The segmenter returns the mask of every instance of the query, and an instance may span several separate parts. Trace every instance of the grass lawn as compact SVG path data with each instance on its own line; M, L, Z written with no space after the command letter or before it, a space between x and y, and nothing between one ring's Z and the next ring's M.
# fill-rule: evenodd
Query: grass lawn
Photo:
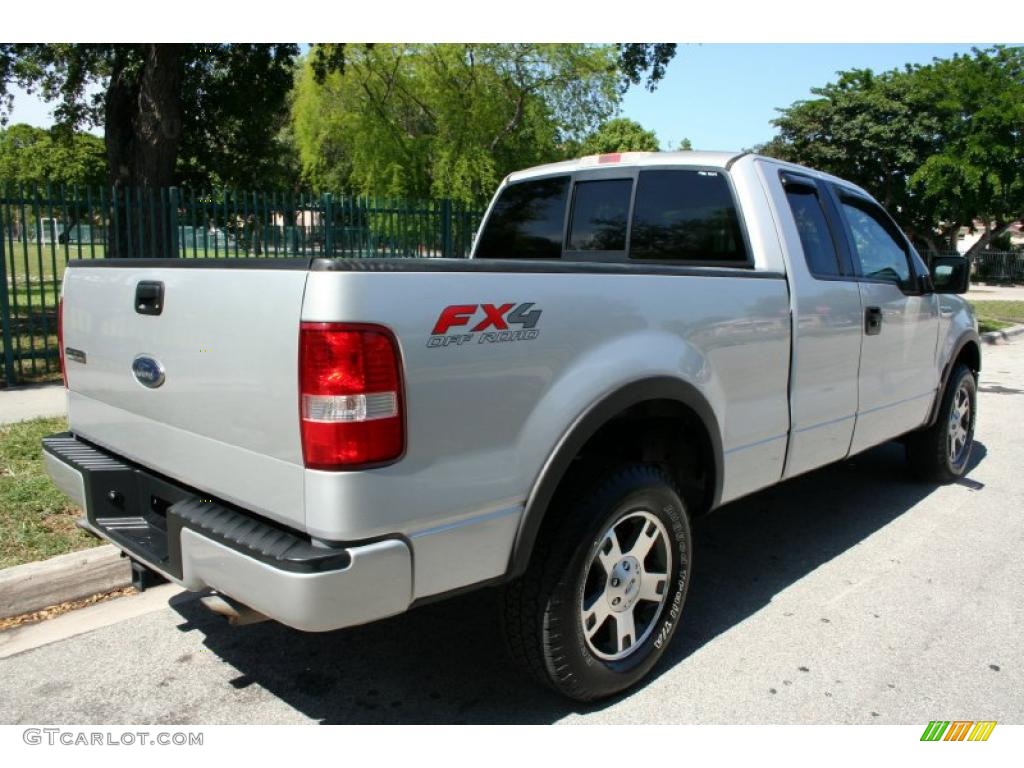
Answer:
M979 333L985 333L998 330L1001 330L1012 326L1014 324L980 317L978 319L978 327Z
M46 418L0 426L0 569L94 546L99 543L97 539L75 527L75 520L83 514L52 484L43 467L41 437L68 429L65 418Z
M1011 326L1024 323L1024 301L972 301L979 321L979 331L983 333L996 330L1000 330Z

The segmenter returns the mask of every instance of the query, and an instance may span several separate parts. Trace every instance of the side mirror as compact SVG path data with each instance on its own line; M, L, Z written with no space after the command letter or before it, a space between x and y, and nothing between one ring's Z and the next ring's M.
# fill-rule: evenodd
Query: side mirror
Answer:
M968 292L969 284L970 262L963 256L936 256L931 259L930 268L931 278L935 293L948 294L962 294Z

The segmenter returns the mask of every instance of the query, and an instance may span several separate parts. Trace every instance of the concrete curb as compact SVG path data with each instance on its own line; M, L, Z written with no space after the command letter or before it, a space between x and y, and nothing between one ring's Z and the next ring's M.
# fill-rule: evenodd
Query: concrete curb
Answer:
M15 616L127 586L131 583L130 561L120 556L120 551L110 544L57 556L40 562L29 563L0 570L0 617Z
M996 344L1010 341L1015 337L1024 333L1024 323L1001 330L992 331L981 334L982 342L989 344Z
M179 605L199 598L199 594L185 592L175 584L165 584L142 592L93 605L61 615L47 621L23 625L0 633L0 659L4 659L19 653L73 637L162 609L169 605Z

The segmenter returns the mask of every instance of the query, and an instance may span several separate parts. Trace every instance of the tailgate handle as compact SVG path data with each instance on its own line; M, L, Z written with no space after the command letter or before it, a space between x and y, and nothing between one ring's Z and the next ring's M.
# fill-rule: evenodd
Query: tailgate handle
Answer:
M160 315L163 307L164 291L164 283L157 281L140 281L137 285L135 296L135 308L137 313L147 315Z

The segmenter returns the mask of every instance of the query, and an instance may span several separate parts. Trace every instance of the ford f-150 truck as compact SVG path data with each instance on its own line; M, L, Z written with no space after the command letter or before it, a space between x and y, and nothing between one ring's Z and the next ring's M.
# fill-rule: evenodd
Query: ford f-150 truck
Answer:
M966 301L967 263L938 257L928 267L888 214L863 189L820 172L749 154L687 152L604 155L529 169L507 177L488 208L469 259L73 260L64 276L60 326L70 431L43 440L51 478L87 513L83 526L125 551L142 574L154 572L191 590L209 590L222 611L240 618L267 617L305 631L325 631L369 622L466 589L500 585L509 647L537 678L568 696L585 701L608 696L641 680L663 653L680 623L694 560L690 521L725 503L895 438L904 440L911 470L928 482L950 482L965 473L971 455L980 355L976 321Z

